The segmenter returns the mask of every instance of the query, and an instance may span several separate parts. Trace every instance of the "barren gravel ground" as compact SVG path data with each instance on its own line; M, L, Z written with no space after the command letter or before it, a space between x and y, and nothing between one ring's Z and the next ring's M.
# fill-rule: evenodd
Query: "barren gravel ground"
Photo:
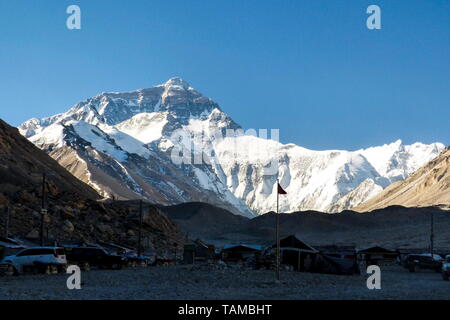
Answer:
M173 266L169 267L152 267L114 271L96 270L82 273L82 290L68 290L66 286L67 275L29 275L14 277L0 277L0 299L167 299L253 299L257 300L264 299L450 299L450 282L443 281L440 274L426 271L411 273L397 266L382 267L382 290L367 290L365 275L351 276L342 276L289 272L283 272L281 284L274 282L274 272L230 269L226 270L200 270L187 266Z

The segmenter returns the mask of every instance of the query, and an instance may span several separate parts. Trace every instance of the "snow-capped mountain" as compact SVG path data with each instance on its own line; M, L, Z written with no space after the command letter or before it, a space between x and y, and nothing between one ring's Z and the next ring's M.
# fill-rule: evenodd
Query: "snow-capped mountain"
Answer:
M420 167L438 155L445 145L437 143L427 145L419 143L407 146L398 141L391 144L352 152L339 150L325 151L313 151L291 144L283 145L267 133L268 139L264 139L264 132L250 131L243 135L243 129L221 110L218 104L198 92L181 78L173 78L165 83L152 88L120 93L103 93L76 105L67 112L44 119L32 119L19 126L20 132L36 145L46 151L77 177L90 185L106 197L124 198L131 199L142 197L164 204L173 204L190 201L201 201L224 207L234 212L249 216L275 210L276 184L277 178L289 194L281 198L281 209L286 212L311 209L334 212L353 207L376 195L393 182L405 179Z

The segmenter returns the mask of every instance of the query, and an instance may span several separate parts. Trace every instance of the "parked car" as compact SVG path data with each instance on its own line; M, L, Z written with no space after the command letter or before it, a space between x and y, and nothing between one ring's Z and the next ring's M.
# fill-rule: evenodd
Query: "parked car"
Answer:
M143 255L139 256L136 252L130 251L129 252L123 253L119 253L120 256L125 258L127 261L127 265L130 267L142 266L146 266L150 265L154 263L154 259L151 258Z
M63 248L55 247L33 247L21 250L15 254L6 256L0 261L0 267L3 271L3 273L10 274L20 274L28 270L50 273L62 272L66 269L67 263L65 253Z
M117 269L121 269L127 262L126 258L120 256L115 254L108 253L105 249L97 247L75 247L71 248L66 248L67 259L69 263L73 263L78 265L84 268L88 268L91 266L95 266L101 268Z
M442 276L445 281L449 280L450 272L450 255L447 255L445 258L445 259L442 264Z
M411 272L417 271L421 269L426 269L433 270L437 272L441 272L442 264L443 260L441 256L434 254L432 258L430 254L411 254L406 257L403 266Z

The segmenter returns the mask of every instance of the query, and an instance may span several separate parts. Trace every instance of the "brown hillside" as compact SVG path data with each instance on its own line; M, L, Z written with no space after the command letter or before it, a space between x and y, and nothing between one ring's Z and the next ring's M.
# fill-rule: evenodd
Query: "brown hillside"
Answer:
M443 206L450 207L450 147L447 147L439 156L414 173L414 174L404 181L395 183L388 187L383 192L371 199L353 209L360 212L365 212L394 205L399 205L407 207Z
M9 236L20 237L38 241L41 218L40 214L42 193L42 172L49 172L46 185L48 214L45 225L45 232L51 239L97 241L95 240L113 241L132 246L137 245L137 234L139 220L137 216L137 202L102 202L96 191L75 177L44 152L36 147L19 133L17 129L0 120L0 235L5 235L6 207L10 206ZM144 215L144 243L150 247L162 249L172 248L175 243L182 243L184 237L174 223L164 214L154 206L146 205Z

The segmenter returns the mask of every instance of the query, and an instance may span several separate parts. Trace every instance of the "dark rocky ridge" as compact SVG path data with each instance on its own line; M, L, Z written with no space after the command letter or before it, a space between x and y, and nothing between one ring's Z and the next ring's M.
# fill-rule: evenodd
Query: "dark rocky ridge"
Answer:
M339 214L331 214L314 211L299 212L280 215L280 232L281 236L297 234L306 241L314 245L354 245L358 246L383 245L390 247L404 247L427 248L429 244L431 214L434 214L435 245L439 247L450 247L450 212L437 207L415 208L409 208L398 206L393 206L368 213L360 213L352 211L345 211ZM181 205L162 208L180 227L184 232L189 232L192 238L199 237L218 244L234 242L269 244L274 242L275 236L276 217L274 213L268 213L251 219L234 216L225 210L204 204L183 204Z
M224 209L206 203L196 202L192 202L172 206L160 207L162 211L166 213L172 220L178 224L183 231L192 238L213 238L222 235L223 233L232 232L248 221L249 219L240 215L236 215Z

